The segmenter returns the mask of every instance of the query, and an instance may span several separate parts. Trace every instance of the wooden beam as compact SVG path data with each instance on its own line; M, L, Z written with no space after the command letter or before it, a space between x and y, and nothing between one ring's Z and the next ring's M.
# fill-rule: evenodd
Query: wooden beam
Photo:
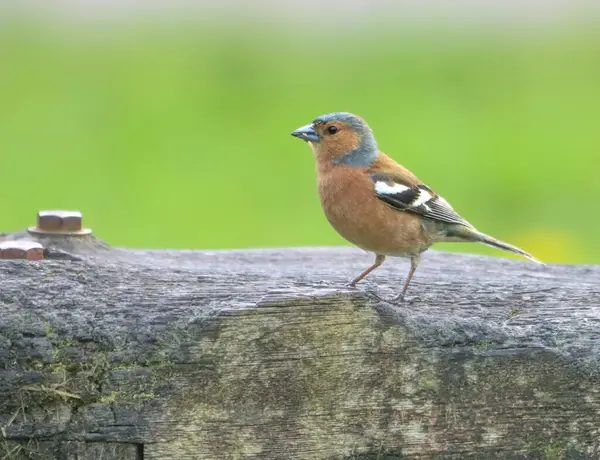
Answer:
M430 251L425 254L404 303L390 301L400 290L409 262L393 258L373 273L358 290L343 285L372 262L371 256L351 248L307 248L225 251L178 251L113 249L91 236L35 238L45 246L46 261L0 261L0 459L42 451L51 458L86 458L119 459L256 459L561 458L600 459L600 266L542 266L522 261ZM32 238L25 231L0 238Z

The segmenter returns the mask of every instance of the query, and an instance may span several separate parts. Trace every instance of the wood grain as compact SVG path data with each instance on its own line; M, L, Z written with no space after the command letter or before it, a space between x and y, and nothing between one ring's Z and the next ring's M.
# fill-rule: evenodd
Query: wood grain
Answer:
M156 251L113 249L92 237L37 240L47 247L45 262L0 261L0 458L112 459L459 459L600 458L600 266L543 266L521 261L431 251L425 254L404 303L391 302L406 274L409 262L392 259L371 275L359 290L348 289L343 285L372 262L370 255L350 248L309 248L227 251ZM22 232L0 238L32 238Z

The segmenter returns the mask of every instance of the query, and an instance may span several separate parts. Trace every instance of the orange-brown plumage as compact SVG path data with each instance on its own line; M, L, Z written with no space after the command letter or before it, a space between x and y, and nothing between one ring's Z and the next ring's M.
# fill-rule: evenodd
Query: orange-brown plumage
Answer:
M374 164L370 167L334 166L317 158L317 175L318 189L322 207L329 222L339 234L350 242L363 249L378 254L408 257L418 255L435 242L425 229L419 216L406 212L399 212L381 201L373 191L373 184L369 171L389 170L395 162L381 153ZM412 173L409 178L415 185L418 180ZM407 170L399 165L399 172Z
M353 244L376 255L375 263L365 270L349 284L353 286L384 262L386 256L410 257L411 268L401 294L403 298L419 262L419 256L433 244L440 241L479 242L538 261L522 250L480 232L464 219L441 197L417 178L414 174L380 151L371 130L363 119L350 113L339 112L322 116L291 134L310 143L316 160L318 190L322 207L329 222L340 235Z

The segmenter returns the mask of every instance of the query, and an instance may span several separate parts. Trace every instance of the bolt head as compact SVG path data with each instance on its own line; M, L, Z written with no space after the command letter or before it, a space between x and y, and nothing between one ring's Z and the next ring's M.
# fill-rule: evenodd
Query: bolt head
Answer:
M79 235L86 235L91 233L91 230L82 228L82 214L78 211L54 210L46 210L38 212L37 221L37 226L29 228L29 232L33 234L46 234Z
M14 241L6 241L0 242L0 259L11 259L38 260L42 260L44 250L42 245L36 242L24 240L16 240Z
M82 213L77 211L52 210L50 211L40 211L38 214L37 225L40 230L47 231L76 231L81 230L82 220Z

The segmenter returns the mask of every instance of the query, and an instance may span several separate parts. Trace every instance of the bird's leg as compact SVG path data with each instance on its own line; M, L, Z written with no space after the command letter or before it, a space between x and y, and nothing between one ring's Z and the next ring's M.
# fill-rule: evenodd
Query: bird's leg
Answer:
M383 255L378 254L376 257L374 264L365 270L359 275L351 282L347 286L354 287L355 287L357 283L378 267L383 263L386 257L387 256Z
M400 295L398 295L394 300L403 301L411 280L417 268L419 263L420 258L419 254L415 256L411 257L410 261L411 263L411 268L407 277L406 281L405 281L403 289Z

